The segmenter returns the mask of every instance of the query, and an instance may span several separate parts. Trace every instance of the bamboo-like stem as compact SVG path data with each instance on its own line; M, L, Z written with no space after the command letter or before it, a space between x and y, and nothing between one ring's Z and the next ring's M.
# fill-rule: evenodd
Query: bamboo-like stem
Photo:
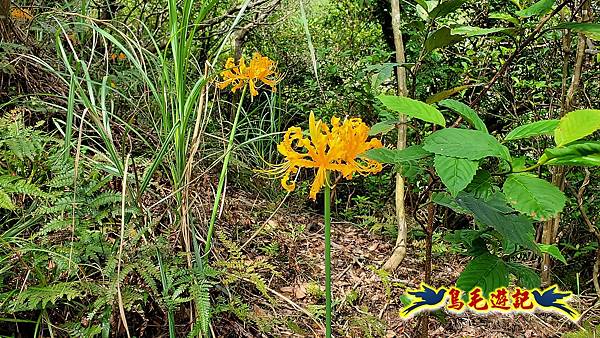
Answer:
M224 188L230 156L233 148L233 144L238 123L247 87L247 84L242 91L229 137L228 143L223 161L223 164L218 183L217 190L214 202L206 240L204 256L207 256L211 248L211 242L215 224L219 208L222 193Z
M330 338L332 333L332 313L331 274L331 218L330 211L331 193L331 189L328 183L326 183L324 193L324 207L325 239L325 282L326 304L326 337Z
M407 226L405 207L405 182L401 172L396 173L395 198L396 215L398 226L398 233L396 241L396 245L392 254L384 264L383 269L394 272L406 256ZM406 62L404 46L400 29L400 7L399 0L391 0L392 24L396 54L396 61L398 65L396 69L398 86L397 87L397 96L408 96L408 91L406 83L406 70L403 65ZM401 114L398 127L397 150L405 149L407 140L406 133L406 115Z

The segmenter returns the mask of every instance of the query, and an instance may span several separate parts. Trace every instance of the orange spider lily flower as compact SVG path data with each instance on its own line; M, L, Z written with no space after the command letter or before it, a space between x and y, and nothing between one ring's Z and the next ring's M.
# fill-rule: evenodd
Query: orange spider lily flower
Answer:
M126 56L124 53L120 52L119 54L112 53L110 57L113 62L117 60L118 59L120 61L126 60L127 57Z
M382 170L382 164L376 161L369 159L359 159L359 155L370 149L379 148L383 146L379 139L373 138L368 141L369 133L370 128L359 118L346 119L341 126L338 119L334 117L332 120L333 132L339 134L339 139L343 141L344 153L342 159L346 165L343 168L342 173L345 179L351 179L354 173L365 175L377 173Z
M33 19L33 17L30 11L26 9L16 8L18 7L15 7L11 8L10 13L11 17L17 20L28 21L29 21Z
M332 129L320 120L316 120L312 111L309 120L309 138L305 138L302 134L302 130L298 127L290 127L285 134L282 142L278 145L277 149L286 158L283 163L275 166L268 173L282 176L281 183L285 190L292 192L295 188L295 183L290 181L290 175L295 173L301 168L313 168L318 170L311 187L309 197L315 201L317 194L327 181L327 171L337 171L342 173L346 179L351 179L354 171L364 175L371 173L378 173L381 169L381 164L372 160L366 160L366 164L357 161L357 156L364 151L382 146L378 139L367 140L369 128L359 119L345 120L342 125L339 118L333 117L332 122ZM305 151L298 152L293 148L299 148Z
M235 92L248 83L252 97L258 95L257 86L257 82L260 81L269 86L274 92L276 89L276 85L281 79L276 70L276 65L273 61L257 52L253 56L247 66L242 56L237 67L233 58L230 58L226 61L225 70L220 73L224 81L218 83L218 88L223 89L232 84L232 92Z

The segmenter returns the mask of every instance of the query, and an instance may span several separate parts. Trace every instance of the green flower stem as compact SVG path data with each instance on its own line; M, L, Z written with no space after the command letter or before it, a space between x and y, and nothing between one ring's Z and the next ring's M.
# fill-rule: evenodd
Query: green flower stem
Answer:
M330 211L331 189L326 182L324 193L324 210L325 232L325 282L326 304L326 337L330 338L332 331L331 323L332 319L332 305L331 282L331 218Z
M233 144L239 118L247 87L247 85L243 87L243 88L231 131L229 136L228 145L224 156L222 169L220 175L216 194L214 202L205 245L205 251L204 256L207 256L211 248L211 242L218 211L227 173L228 165L231 154L233 148Z

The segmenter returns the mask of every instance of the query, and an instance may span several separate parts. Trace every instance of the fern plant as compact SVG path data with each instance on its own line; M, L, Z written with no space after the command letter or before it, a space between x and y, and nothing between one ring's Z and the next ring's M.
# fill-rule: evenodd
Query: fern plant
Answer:
M0 166L0 209L4 209L13 210L17 208L16 198L21 195L25 195L31 197L50 198L51 196L43 192L27 173L38 170L42 151L50 139L35 129L24 125L23 117L19 109L14 109L7 116L0 118L0 157L2 160Z

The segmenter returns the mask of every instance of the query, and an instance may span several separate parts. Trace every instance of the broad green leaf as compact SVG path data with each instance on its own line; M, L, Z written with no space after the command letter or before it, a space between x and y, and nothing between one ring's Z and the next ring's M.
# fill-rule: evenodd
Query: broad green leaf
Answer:
M456 196L461 191L471 182L478 168L478 162L461 158L449 157L441 155L435 155L434 164L436 172L450 192L452 196Z
M465 39L463 36L451 34L450 28L446 27L442 27L437 30L429 35L426 40L424 44L425 52L429 53L437 49L446 47L456 43Z
M474 240L481 237L481 234L485 232L481 230L464 229L460 230L456 230L444 236L444 239L449 242L456 244L463 244L467 246L472 246Z
M466 187L465 191L469 192L479 199L486 199L491 196L494 192L494 187L493 183L492 178L489 172L485 170L478 170L470 184Z
M544 15L550 11L556 0L540 0L532 5L526 8L516 12L516 14L522 17L527 17Z
M416 0L417 4L416 9L417 14L421 20L425 22L429 20L429 8L427 2L423 0Z
M13 210L15 209L15 206L10 197L7 193L1 190L0 191L0 209L4 209Z
M562 146L574 141L576 141L589 135L600 129L600 110L584 109L586 110L579 110L573 111L563 116L554 132L555 141L558 146Z
M486 231L480 230L463 229L465 230L457 230L452 233L445 236L444 239L449 242L456 244L462 244L467 250L466 255L473 256L480 256L486 253L489 253L485 240L481 239L481 235Z
M451 29L451 34L456 35L460 35L468 37L481 36L510 30L511 29L502 27L490 28L485 28L469 26L462 26Z
M505 238L528 249L538 252L540 252L534 240L534 229L531 220L525 216L520 214L508 213L511 209L504 205L493 205L501 201L484 200L478 199L472 195L467 193L461 192L456 199L458 205L474 214L476 220L482 224L493 228L501 235Z
M447 15L455 11L467 1L468 0L448 0L450 1L445 1L441 3L437 6L429 13L429 18L434 19L439 18Z
M528 158L527 158L523 156L519 157L513 157L511 162L512 172L516 172L523 171L526 167ZM509 171L511 169L509 168L505 168L505 170Z
M369 158L377 161L382 163L395 164L401 164L407 162L418 160L431 155L430 153L426 151L419 145L414 145L406 148L402 150L395 150L383 147L382 148L372 149L365 152L364 155Z
M473 259L465 268L459 277L456 283L457 288L462 290L468 292L477 287L481 287L484 298L491 292L500 287L506 287L509 283L509 274L505 262L496 256L488 253L486 253Z
M600 24L596 23L582 23L572 22L570 23L564 23L557 26L553 27L553 29L569 29L578 33L581 33L594 40L600 41Z
M488 133L488 131L485 124L474 110L467 105L459 101L451 99L447 99L440 102L439 105L449 108L456 112L461 116L474 127L478 130Z
M512 23L516 25L519 25L520 21L516 18L509 14L505 13L490 13L489 18L491 19L495 19L504 20L508 22Z
M418 176L423 174L424 170L416 161L403 161L405 162L396 163L395 169L397 173L400 173L407 181L412 182L417 179Z
M507 214L516 213L516 211L508 205L508 202L505 196L502 192L498 191L499 192L494 192L491 196L484 200L487 204L487 206L498 212L503 214Z
M542 253L546 253L558 260L567 266L567 262L565 258L560 251L555 245L547 244L538 244L539 249Z
M462 214L470 214L470 211L458 205L454 198L447 193L443 192L444 193L434 192L431 197L431 201L437 204L451 209L457 213Z
M369 134L369 136L373 136L375 135L382 134L384 135L396 127L394 126L401 121L397 120L387 120L389 121L385 121L374 124L370 129Z
M383 147L381 148L371 149L363 153L368 158L376 161L381 163L394 164L396 163L396 151L388 148Z
M446 122L442 114L434 107L423 102L404 97L389 95L381 95L377 98L383 103L386 108L399 113L428 122L439 125L443 127L445 126Z
M446 156L464 158L472 160L478 160L487 157L498 157L510 161L510 154L507 148L499 143L497 139L486 133L478 130L474 130L454 128L447 128L434 132L425 139L423 148L428 151L437 154Z
M517 251L518 247L515 243L505 238L502 238L501 241L501 245L503 253L503 254L508 255L510 255Z
M558 120L545 120L543 121L539 121L520 126L512 130L505 138L506 141L509 141L527 138L535 136L551 134L556 128L559 122Z
M539 221L544 221L552 218L564 208L566 200L565 196L557 187L546 181L538 178L529 174L510 174L504 183L503 187L503 191L513 208Z
M426 99L426 103L429 104L437 103L438 102L456 94L469 88L477 85L463 85L461 86L455 87L432 95Z
M508 262L506 264L510 272L517 277L518 283L519 286L524 287L528 289L532 289L539 288L541 284L541 279L538 273L532 269L524 265L518 263Z
M589 166L600 166L600 142L575 142L563 147L561 147L546 149L544 153L538 162L548 165L566 165Z
M419 145L414 145L406 148L402 150L397 150L396 155L396 163L399 163L409 161L418 160L426 157L432 154L423 149L423 147Z

